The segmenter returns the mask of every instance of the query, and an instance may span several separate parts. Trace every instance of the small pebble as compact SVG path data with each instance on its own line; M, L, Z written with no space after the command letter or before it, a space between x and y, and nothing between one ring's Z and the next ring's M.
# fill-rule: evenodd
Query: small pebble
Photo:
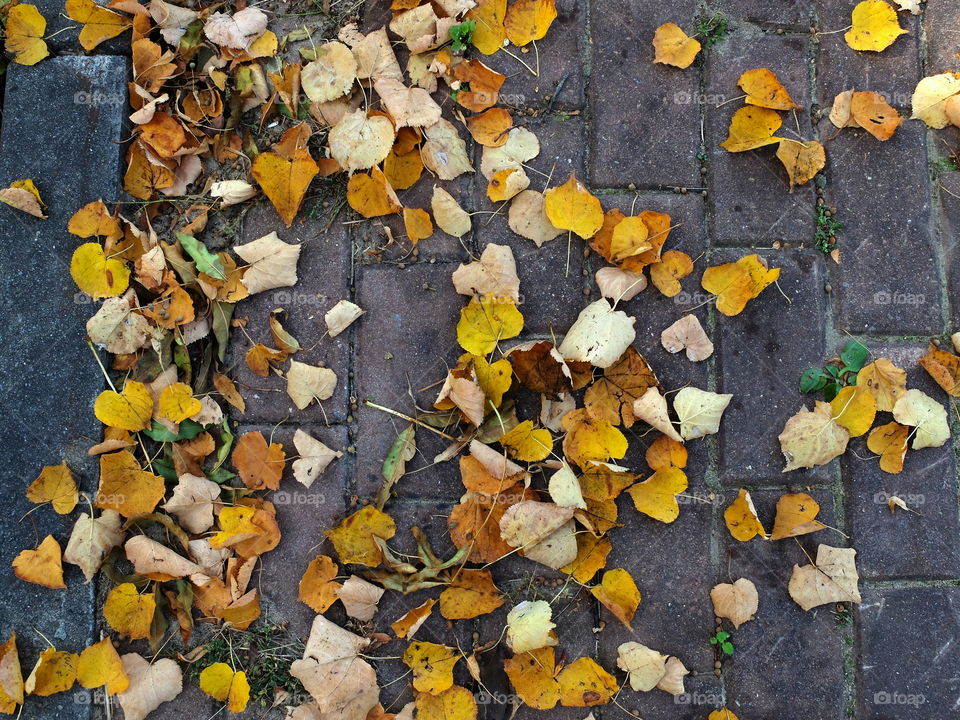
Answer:
M832 292L832 285L830 284L825 284L824 286L824 290L827 294Z
M779 249L782 247L782 243L778 240L777 240L772 243L772 247L775 249Z
M401 269L405 269L406 265L406 264L401 262L401 263L398 264L398 268Z
M674 187L673 189L673 193L676 194L680 194L681 190L679 187Z
M635 183L630 182L627 186L629 190L634 191L636 190L636 186Z
M820 206L824 205L824 201L823 197L818 197L817 200L817 205Z
M718 670L722 668L722 664L720 661L716 661L714 664L715 669L719 669Z
M582 276L585 276L583 277L589 276L589 272L587 269L583 269L581 272Z
M684 187L680 189L680 194L684 195L688 194L688 189L685 187Z
M777 28L775 32L778 35L783 35L785 31L784 30L783 28Z
M701 193L702 197L706 198L708 195L708 191L705 189L701 191Z
M352 414L348 414L347 418L346 418L348 423L352 423L353 421L353 416Z
M584 258L589 257L590 251L589 247L585 247L582 252L582 254Z
M718 677L720 677L722 673L721 674L721 670L714 670L714 675Z
M589 287L584 287L582 290L582 294L585 296L589 296L591 291Z

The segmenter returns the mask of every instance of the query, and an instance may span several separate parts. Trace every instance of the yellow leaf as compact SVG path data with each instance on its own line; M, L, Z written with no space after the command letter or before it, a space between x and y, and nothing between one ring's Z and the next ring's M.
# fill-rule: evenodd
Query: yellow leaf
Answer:
M354 173L349 180L347 190L347 199L350 207L363 216L369 218L400 212L402 206L384 174L376 166L369 174L362 172Z
M124 671L120 657L109 637L104 637L101 641L84 649L80 655L77 667L77 680L81 686L90 689L106 686L106 692L110 694L117 694L125 692L130 684L128 677Z
M74 685L77 673L78 655L48 647L40 653L37 663L25 683L25 689L28 694L40 696L47 696L66 691Z
M559 569L563 572L569 574L579 583L585 584L591 581L597 572L605 566L607 556L612 549L612 544L606 536L597 537L590 533L577 533L578 554L576 559L570 564Z
M433 234L434 230L429 214L425 210L418 208L403 208L403 215L404 227L408 238L414 246L420 241L429 237Z
M207 667L200 673L199 684L202 691L216 700L228 703L228 709L234 713L239 713L245 710L249 697L249 685L244 671L235 672L227 663L217 662Z
M725 707L718 710L712 711L709 715L707 720L739 720L739 718L730 710Z
M550 646L530 652L516 655L504 662L504 669L513 687L522 701L534 709L543 710L553 709L560 700L560 687L555 678L556 671L554 649Z
M507 7L504 22L504 26L507 38L516 46L523 47L532 41L541 39L546 36L548 29L557 16L555 0L517 0Z
M440 595L440 612L443 617L449 620L473 618L491 612L501 606L504 601L499 589L494 584L491 573L487 570L473 569L463 569L458 572L451 583Z
M749 492L740 488L737 499L726 508L724 514L724 521L732 537L737 540L743 542L747 541L758 535L766 539L766 532L758 517Z
M127 450L116 452L100 456L100 480L95 501L96 508L115 510L126 517L152 512L163 496L165 489L163 478L142 470L135 456Z
M472 361L476 379L487 400L496 407L500 406L504 394L509 390L512 383L512 367L509 360L502 358L490 364L483 356L466 354L462 357L461 362L466 358Z
M857 387L863 387L874 395L876 402L876 410L884 412L892 412L896 401L907 392L907 376L905 371L897 367L888 358L878 358L877 360L863 367L857 375ZM924 363L923 357L920 364Z
M852 27L844 36L847 43L854 50L880 52L891 46L900 35L908 32L900 27L896 10L884 0L865 0L854 7L852 14Z
M562 426L567 432L563 444L564 454L573 462L582 468L587 467L590 461L603 462L612 459L623 458L629 446L624 435L611 423L591 417L585 408L567 413L562 419Z
M122 294L129 285L129 270L122 261L115 258L107 258L101 245L95 242L81 244L73 253L70 266L71 276L80 289L94 299L112 297Z
M310 562L299 583L298 599L319 614L324 613L337 599L337 590L342 586L333 580L338 576L338 567L328 556L319 555Z
M843 387L830 404L835 422L844 427L850 432L851 437L858 437L866 433L872 426L877 410L875 397L863 387L853 386Z
M533 422L528 420L521 423L501 437L500 442L515 459L528 462L543 460L549 456L552 450L553 439L549 431L544 429L534 429Z
M161 392L158 403L158 413L160 417L165 418L175 423L180 423L198 413L202 410L202 402L193 396L192 388L186 383L178 382L165 387Z
M324 531L332 542L341 562L345 564L355 563L373 567L379 565L382 559L382 552L373 538L377 537L386 540L392 538L396 531L395 523L389 515L371 506L363 508L341 521L335 529Z
M801 106L794 102L787 91L780 82L775 73L765 68L757 68L743 73L738 80L738 85L747 95L745 102L750 105L777 110L787 111L801 108Z
M683 290L679 280L691 274L693 270L693 260L685 253L674 249L662 254L660 261L650 266L650 274L651 280L664 297L674 297Z
M649 446L645 454L647 465L654 471L671 467L682 468L686 467L688 455L688 451L684 445L676 440L666 436L660 436Z
M778 500L774 525L770 539L775 540L798 536L810 533L826 528L826 526L815 519L819 512L820 506L811 496L805 493L785 494Z
M24 699L24 684L16 644L16 632L11 632L10 638L0 646L0 713L9 715L13 714L18 704L22 704Z
M614 226L611 236L609 252L611 263L619 264L628 258L633 257L651 249L653 245L648 241L649 235L649 229L641 216L633 216L624 218Z
M66 0L65 8L68 16L73 20L81 23L83 27L79 35L80 44L86 50L91 50L103 41L117 36L132 26L132 20L126 17L99 6L92 0Z
M218 549L231 546L258 536L264 533L264 529L254 523L253 519L257 512L255 508L240 506L224 507L218 517L219 531L210 538L210 544L213 548Z
M513 125L512 118L507 110L495 107L468 118L466 122L467 128L476 142L486 147L502 147L507 141L509 131Z
M892 474L899 474L903 469L904 459L907 449L907 444L910 428L896 422L892 422L872 429L867 440L867 446L870 451L880 455L879 465L882 471Z
M44 586L53 589L65 589L62 566L60 545L52 535L47 535L35 550L22 550L12 562L15 575L22 580Z
M932 128L941 129L951 122L951 118L947 113L947 103L957 103L953 98L960 94L960 73L946 72L921 79L917 85L912 97L912 119L920 119Z
M701 281L701 286L709 292L717 295L716 305L719 312L728 316L734 316L742 312L749 300L755 298L770 284L778 279L780 272L779 268L769 269L758 255L753 254L742 258L735 262L707 268L704 272Z
M383 172L387 185L394 190L405 190L413 186L421 177L424 168L419 147L402 154L397 154L395 145L383 162Z
M120 634L128 636L132 640L148 638L154 614L156 610L156 602L153 593L140 594L136 586L132 583L123 583L114 588L108 595L103 608L104 617L109 626Z
M39 476L28 487L26 491L27 499L35 503L41 503L50 502L55 512L62 515L71 513L76 506L78 499L78 489L72 473L64 461L58 465L44 467Z
M570 230L584 239L589 239L603 226L604 214L599 200L594 196L577 180L575 173L571 173L570 177L565 184L548 190L544 193L546 214L552 225L561 230Z
M509 648L516 653L529 652L543 647L558 645L558 640L553 631L556 625L552 620L552 610L550 604L543 600L521 601L507 614L506 631L506 641Z
M135 381L128 381L120 394L112 390L102 391L94 403L94 413L98 420L110 427L135 432L146 429L151 424L153 413L153 399L145 384Z
M818 400L813 411L803 409L789 419L778 438L787 463L783 472L826 464L843 453L846 449L850 436L849 431L834 420L833 410L829 404Z
M419 606L410 610L402 617L391 624L391 628L398 638L412 638L416 632L429 617L437 600L430 598Z
M507 7L507 0L477 0L476 5L469 11L465 17L476 22L476 26L471 36L471 42L480 52L486 55L491 55L500 50L506 37L506 31L504 25Z
M637 510L664 523L672 523L679 515L679 505L675 496L687 489L688 485L687 477L681 469L674 467L669 467L656 471L649 479L631 486L627 491L631 496Z
M797 141L785 138L781 141L776 154L787 170L791 190L797 185L805 184L824 168L826 161L825 149L822 144L817 141L811 140Z
M44 39L46 27L46 20L35 6L21 3L10 8L6 18L5 35L5 47L6 51L14 54L13 61L22 65L33 65L48 56L49 52Z
M402 656L402 661L411 669L413 677L412 682L415 691L438 695L453 686L453 668L462 655L456 650L446 646L428 642L421 642L417 641L410 644Z
M560 701L563 706L572 707L586 707L607 704L620 687L615 677L605 670L590 657L581 657L568 665L558 674L557 679L560 691Z
M293 149L288 158L274 152L265 152L258 154L252 165L251 173L282 218L286 226L290 227L301 206L307 190L312 180L319 173L319 168L306 147Z
M927 352L919 361L921 365L943 390L953 397L960 397L960 357L949 352L942 350L931 343Z
M511 298L497 297L491 293L478 298L473 298L467 306L461 310L460 319L457 326L457 337L461 346L471 354L485 356L496 348L499 341L515 337L520 334L523 327L523 317Z
M773 135L782 125L781 116L775 111L767 108L751 107L743 107L736 111L731 121L728 137L720 146L731 152L743 152L779 142L782 139Z
M418 720L474 720L477 716L477 703L473 693L460 686L453 686L438 694L420 693L416 695L416 716Z
M605 572L600 584L591 589L591 594L613 613L628 629L632 630L631 622L641 601L641 594L629 572L624 569L618 568Z
M653 41L655 51L654 62L673 66L684 69L691 65L702 48L701 43L695 39L688 36L680 27L673 23L665 23L656 29Z

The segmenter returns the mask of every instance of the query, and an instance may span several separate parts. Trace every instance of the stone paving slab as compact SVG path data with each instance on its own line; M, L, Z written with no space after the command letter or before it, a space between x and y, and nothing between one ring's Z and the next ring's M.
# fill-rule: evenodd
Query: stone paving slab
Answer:
M39 509L22 522L15 521L34 507L23 495L23 486L39 474L42 467L66 460L85 491L95 488L97 463L86 456L87 447L100 440L100 428L89 408L105 384L84 341L84 325L94 306L68 280L68 259L79 241L65 232L66 222L77 208L100 197L108 201L120 199L121 148L114 142L121 134L126 98L126 64L123 58L102 56L96 58L66 57L53 59L33 67L10 65L7 70L2 133L0 137L0 180L3 186L26 177L34 179L47 206L48 220L36 220L5 206L0 211L0 228L6 240L0 248L0 264L5 270L0 297L0 363L2 367L0 440L4 449L2 484L9 489L8 517L0 536L6 551L1 580L10 591L0 603L0 624L5 632L18 629L18 644L25 667L30 668L45 643L32 629L42 632L53 642L77 649L94 638L94 586L85 584L77 567L65 566L66 591L51 590L15 579L9 562L23 548L33 548L48 534L53 534L64 547L72 525L69 518L55 515L49 507ZM30 705L34 717L88 717L90 706L77 706L70 693L38 699ZM74 102L79 92L121 97L120 104L101 106ZM51 112L59 118L57 123L36 121ZM43 292L44 303L37 303L38 288Z
M857 689L858 717L904 720L947 718L955 714L960 695L960 684L955 668L960 660L960 587L911 587L898 589L871 588L865 592L859 614L861 621L860 643L862 680ZM895 641L891 643L890 628L896 628Z
M812 19L813 3L808 0L780 0L774 3L767 0L710 0L707 4L709 9L734 18L738 21L754 24L764 28L778 28L794 30L806 30L810 25Z

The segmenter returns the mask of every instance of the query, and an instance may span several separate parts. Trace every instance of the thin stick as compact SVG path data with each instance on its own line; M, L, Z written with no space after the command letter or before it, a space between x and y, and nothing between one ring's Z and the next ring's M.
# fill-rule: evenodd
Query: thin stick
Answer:
M368 401L364 401L364 405L398 417L424 428L440 436L453 442L458 442L457 438L443 432L413 417L407 415L395 410Z

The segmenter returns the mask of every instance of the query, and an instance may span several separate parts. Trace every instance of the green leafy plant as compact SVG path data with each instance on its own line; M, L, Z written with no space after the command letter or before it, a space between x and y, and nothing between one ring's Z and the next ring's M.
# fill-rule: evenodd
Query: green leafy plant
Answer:
M454 53L460 53L466 50L472 38L472 34L476 28L476 21L468 19L461 23L451 27L449 33L452 40L451 49Z
M843 230L843 224L835 219L829 209L825 204L817 205L817 226L815 234L815 245L817 249L828 255L834 248L836 243L836 235Z
M721 13L716 13L709 17L704 17L699 20L696 29L696 35L700 38L703 45L709 48L722 41L726 38L728 30L729 21L727 17Z
M835 397L843 387L856 384L857 376L869 358L869 348L856 341L850 341L843 348L838 358L831 359L822 369L816 368L810 368L802 373L799 385L800 391L805 393L823 391L824 399L829 402Z
M735 648L730 639L730 633L723 631L718 631L714 636L710 637L710 643L721 651L725 656L733 656Z

